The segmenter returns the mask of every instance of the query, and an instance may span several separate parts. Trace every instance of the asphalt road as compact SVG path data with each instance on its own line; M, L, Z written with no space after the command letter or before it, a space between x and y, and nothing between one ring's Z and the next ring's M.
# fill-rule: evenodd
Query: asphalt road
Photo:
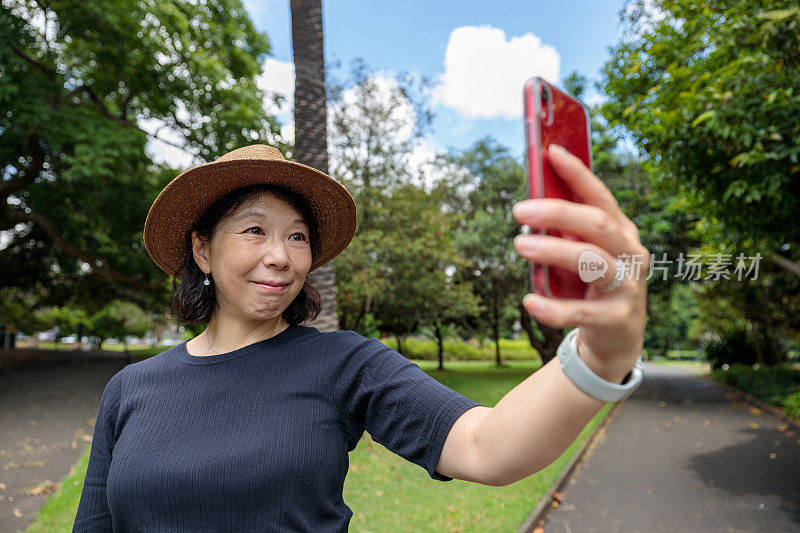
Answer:
M646 364L645 382L625 402L562 488L562 503L545 516L544 532L652 532L665 531L692 532L800 532L800 428L747 403L744 398L710 379L676 368Z
M46 489L60 482L90 443L100 397L108 380L125 365L127 358L123 352L48 352L47 356L0 373L0 532L11 533L25 528L34 521L39 510L49 496ZM46 493L28 495L27 491L37 486Z

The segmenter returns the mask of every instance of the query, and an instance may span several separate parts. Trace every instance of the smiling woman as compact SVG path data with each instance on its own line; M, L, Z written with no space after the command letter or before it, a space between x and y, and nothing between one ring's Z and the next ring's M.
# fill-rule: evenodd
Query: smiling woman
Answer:
M317 292L308 280L308 273L343 251L355 233L355 203L347 191L327 175L299 163L286 161L278 150L261 144L234 150L214 162L187 170L166 186L150 208L144 230L145 247L156 263L173 276L175 314L185 323L209 322L202 334L153 357L126 367L110 380L101 398L86 477L73 531L211 530L240 531L346 531L352 513L341 495L349 456L365 430L389 449L424 468L432 478L443 481L453 479L436 470L448 430L466 410L481 405L438 382L393 349L351 331L323 332L303 324L321 310Z
M320 254L318 226L308 202L300 195L284 187L265 184L248 186L233 191L224 196L205 211L187 234L185 258L181 267L182 283L176 287L173 303L176 314L184 323L192 324L210 321L215 310L222 304L229 305L231 299L220 293L220 285L225 286L231 258L238 259L247 253L251 261L258 261L256 254L274 249L275 232L287 233L284 238L293 242L283 246L285 252L295 258L300 250L308 256L308 263ZM294 325L316 317L320 309L319 295L311 282L303 275L301 280L295 280L291 291L293 298L287 302L283 317L287 323ZM247 281L258 282L278 281L288 278L291 274L268 275L266 264L261 270L247 273ZM173 277L173 286L177 285L177 279ZM204 285L205 279L209 279L209 285ZM229 259L221 261L227 255Z

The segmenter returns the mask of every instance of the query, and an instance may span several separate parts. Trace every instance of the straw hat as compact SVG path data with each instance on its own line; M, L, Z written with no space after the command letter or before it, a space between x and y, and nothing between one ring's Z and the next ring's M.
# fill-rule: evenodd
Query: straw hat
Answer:
M356 227L356 208L353 198L343 186L326 174L306 165L286 160L278 149L267 145L258 144L240 148L225 154L214 161L188 169L171 181L162 191L151 206L145 222L143 237L146 250L159 267L175 277L180 277L178 271L185 259L185 240L190 229L208 207L229 192L242 187L255 184L272 184L284 186L304 197L310 205L319 228L321 252L311 265L312 270L331 260L347 247L354 235Z

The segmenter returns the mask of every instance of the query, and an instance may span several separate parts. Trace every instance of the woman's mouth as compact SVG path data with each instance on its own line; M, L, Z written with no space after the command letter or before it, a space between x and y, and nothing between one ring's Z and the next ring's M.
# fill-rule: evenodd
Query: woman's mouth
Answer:
M280 292L286 289L291 283L277 282L270 282L266 283L254 282L259 287L266 291L273 292Z

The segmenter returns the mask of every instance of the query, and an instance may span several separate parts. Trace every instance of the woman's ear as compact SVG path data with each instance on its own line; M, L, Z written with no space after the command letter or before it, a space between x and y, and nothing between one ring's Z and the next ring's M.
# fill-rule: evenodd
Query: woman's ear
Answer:
M210 241L201 237L196 230L191 233L192 245L192 250L195 261L201 270L202 271L207 274L210 272L210 264L209 251Z

